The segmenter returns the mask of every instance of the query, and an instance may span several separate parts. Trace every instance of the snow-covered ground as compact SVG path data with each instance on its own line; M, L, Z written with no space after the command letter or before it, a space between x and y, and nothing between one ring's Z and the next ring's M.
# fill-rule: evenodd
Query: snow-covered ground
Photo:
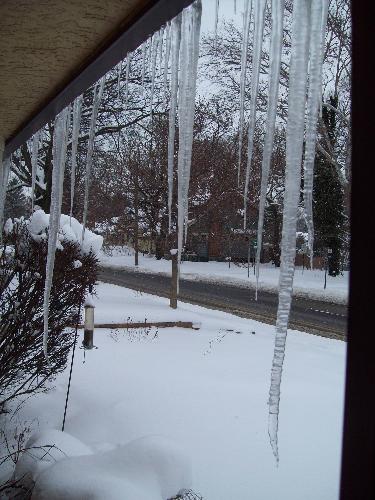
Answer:
M327 276L327 286L324 290L324 271L318 270L305 270L297 267L294 279L294 294L320 300L345 304L348 296L348 272L344 272L343 276L333 277ZM181 274L184 279L231 283L241 286L255 287L255 281L254 269L250 267L250 276L248 277L247 267L240 267L231 263L230 269L228 263L212 261L208 262L192 262L186 261L181 264ZM135 268L133 250L126 247L115 247L109 255L102 252L99 259L103 265L115 268ZM139 272L151 271L155 273L171 274L171 262L164 259L156 260L154 256L144 255L139 253ZM278 291L279 269L270 264L262 264L260 270L260 277L259 288L266 291Z
M275 328L258 322L187 304L179 304L177 311L168 308L168 300L107 284L99 284L96 302L96 322L136 320L184 320L202 323L199 331L175 328L146 331L125 331L95 330L94 344L99 348L88 352L76 351L69 405L65 430L103 458L131 440L150 434L162 435L179 444L193 461L193 489L201 494L205 500L269 500L275 498L282 500L333 500L338 497L342 420L345 355L345 343L289 330L282 385L279 437L280 464L277 468L267 436L268 410L267 404ZM40 431L61 427L69 369L56 380L51 391L28 400L17 415L18 421ZM101 485L109 483L105 467L99 467L97 474ZM88 458L86 468L80 469L79 477L88 470L92 459ZM116 471L117 479L121 481L121 472Z

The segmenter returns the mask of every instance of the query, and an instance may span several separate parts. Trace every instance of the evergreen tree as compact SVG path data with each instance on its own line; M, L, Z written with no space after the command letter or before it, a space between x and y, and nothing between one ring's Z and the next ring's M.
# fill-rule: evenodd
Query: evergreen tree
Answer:
M313 210L315 233L315 251L319 254L328 257L328 271L330 276L336 276L340 274L341 270L341 265L342 239L344 227L344 193L335 167L322 155L318 152L316 156L314 171L314 198ZM325 125L330 142L334 146L335 139L336 119L336 115L334 110L323 107L323 121ZM330 103L333 107L337 108L338 99L336 95L330 98ZM332 253L328 254L330 248Z

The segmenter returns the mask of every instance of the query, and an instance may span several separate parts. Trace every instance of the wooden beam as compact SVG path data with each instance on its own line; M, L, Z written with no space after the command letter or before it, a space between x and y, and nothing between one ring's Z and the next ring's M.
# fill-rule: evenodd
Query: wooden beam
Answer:
M200 324L187 321L177 321L155 322L149 322L111 323L95 324L93 328L110 329L132 329L152 327L161 328L173 328L171 327L184 328L198 330L200 329ZM85 325L79 325L78 328L83 329Z

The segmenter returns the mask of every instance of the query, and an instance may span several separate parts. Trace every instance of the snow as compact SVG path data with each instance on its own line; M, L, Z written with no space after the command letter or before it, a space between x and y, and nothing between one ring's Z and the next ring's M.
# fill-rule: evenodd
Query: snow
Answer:
M348 297L349 273L345 270L342 276L333 277L327 276L327 288L324 290L324 270L308 270L298 267L295 272L293 288L293 294L296 296L337 303L346 304ZM183 279L206 281L231 284L244 287L248 287L255 290L256 277L251 266L249 279L247 275L247 267L240 267L232 264L230 270L227 263L214 261L204 262L194 262L186 261L181 263L180 274ZM100 252L99 257L101 265L119 269L127 268L141 272L151 272L171 275L171 261L163 259L158 260L148 255L139 254L139 266L135 269L133 251L119 247L115 247L110 256ZM271 264L260 264L260 271L259 290L277 293L280 270Z
M93 299L92 295L87 295L85 299L84 306L84 307L88 307L95 308L94 300Z
M43 471L64 458L69 457L92 454L92 450L74 437L55 429L47 429L42 432L36 432L27 440L25 448L30 450L22 454L16 465L15 472L15 478L19 479L23 478L23 484L27 484L31 485Z
M36 485L32 498L54 500L67 499L78 500L82 498L99 499L113 499L128 498L132 500L164 500L174 496L183 489L188 489L191 484L191 466L190 461L180 449L171 441L159 436L148 436L133 441L125 445L103 453L88 454L58 461L37 477Z
M4 225L4 229L3 227L4 232L6 235L10 234L13 230L14 226L13 222L11 218L8 218Z
M87 229L85 231L85 236L83 242L82 239L83 226L74 218L61 213L57 239L58 237L58 241L68 241L76 243L79 245L83 254L94 253L94 255L98 255L101 250L103 242L103 237ZM32 238L36 241L40 241L46 238L49 225L50 216L41 209L35 211L28 221L28 230ZM79 261L74 261L78 263Z
M125 451L127 444L144 436L159 435L175 442L184 450L183 455L191 457L193 472L192 488L207 500L247 499L251 496L256 499L285 498L289 500L331 500L338 497L339 484L345 356L345 343L290 330L288 334L288 348L284 367L279 436L280 462L277 469L268 441L267 430L267 396L274 339L274 328L254 321L180 302L177 310L170 309L168 299L142 294L113 285L99 284L95 304L96 322L141 321L147 316L148 321L187 320L202 324L199 331L173 328L145 331L114 331L98 329L94 333L96 350L84 353L80 350L76 351L66 425L66 431L90 449L95 455L61 460L41 474L38 488L47 487L52 481L56 488L56 498L76 498L70 495L73 487L95 486L95 498L125 498L119 489L129 487L129 498L160 498L160 490L155 487L154 496L135 496L130 488L137 483L135 470L130 467ZM27 422L42 433L48 430L61 428L69 368L55 380L54 389L27 400L16 417L21 422ZM145 470L137 457L135 467L139 471ZM155 461L163 467L163 458ZM156 452L165 448L156 445ZM168 447L165 456L172 456ZM83 334L80 330L79 345Z

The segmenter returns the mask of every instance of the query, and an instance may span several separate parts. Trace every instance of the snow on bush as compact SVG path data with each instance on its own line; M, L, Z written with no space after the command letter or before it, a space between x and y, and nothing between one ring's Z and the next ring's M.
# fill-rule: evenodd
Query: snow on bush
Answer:
M82 253L86 255L91 251L97 256L103 245L103 237L94 233L86 228L85 231L83 240L82 241L83 227L75 218L62 214L60 218L60 227L58 237L58 249L63 249L62 241L68 241L74 243L78 243L81 249ZM50 215L45 213L42 209L38 209L32 215L28 223L28 229L31 236L35 241L39 242L47 239L47 233L49 225L49 221Z
M191 460L172 442L161 436L148 436L137 439L108 452L93 454L91 449L69 434L54 430L50 430L31 437L28 443L29 451L25 451L17 464L16 477L25 482L25 487L30 487L30 482L35 483L32 499L62 500L67 498L71 500L88 499L108 500L121 498L135 500L167 500L191 488Z

